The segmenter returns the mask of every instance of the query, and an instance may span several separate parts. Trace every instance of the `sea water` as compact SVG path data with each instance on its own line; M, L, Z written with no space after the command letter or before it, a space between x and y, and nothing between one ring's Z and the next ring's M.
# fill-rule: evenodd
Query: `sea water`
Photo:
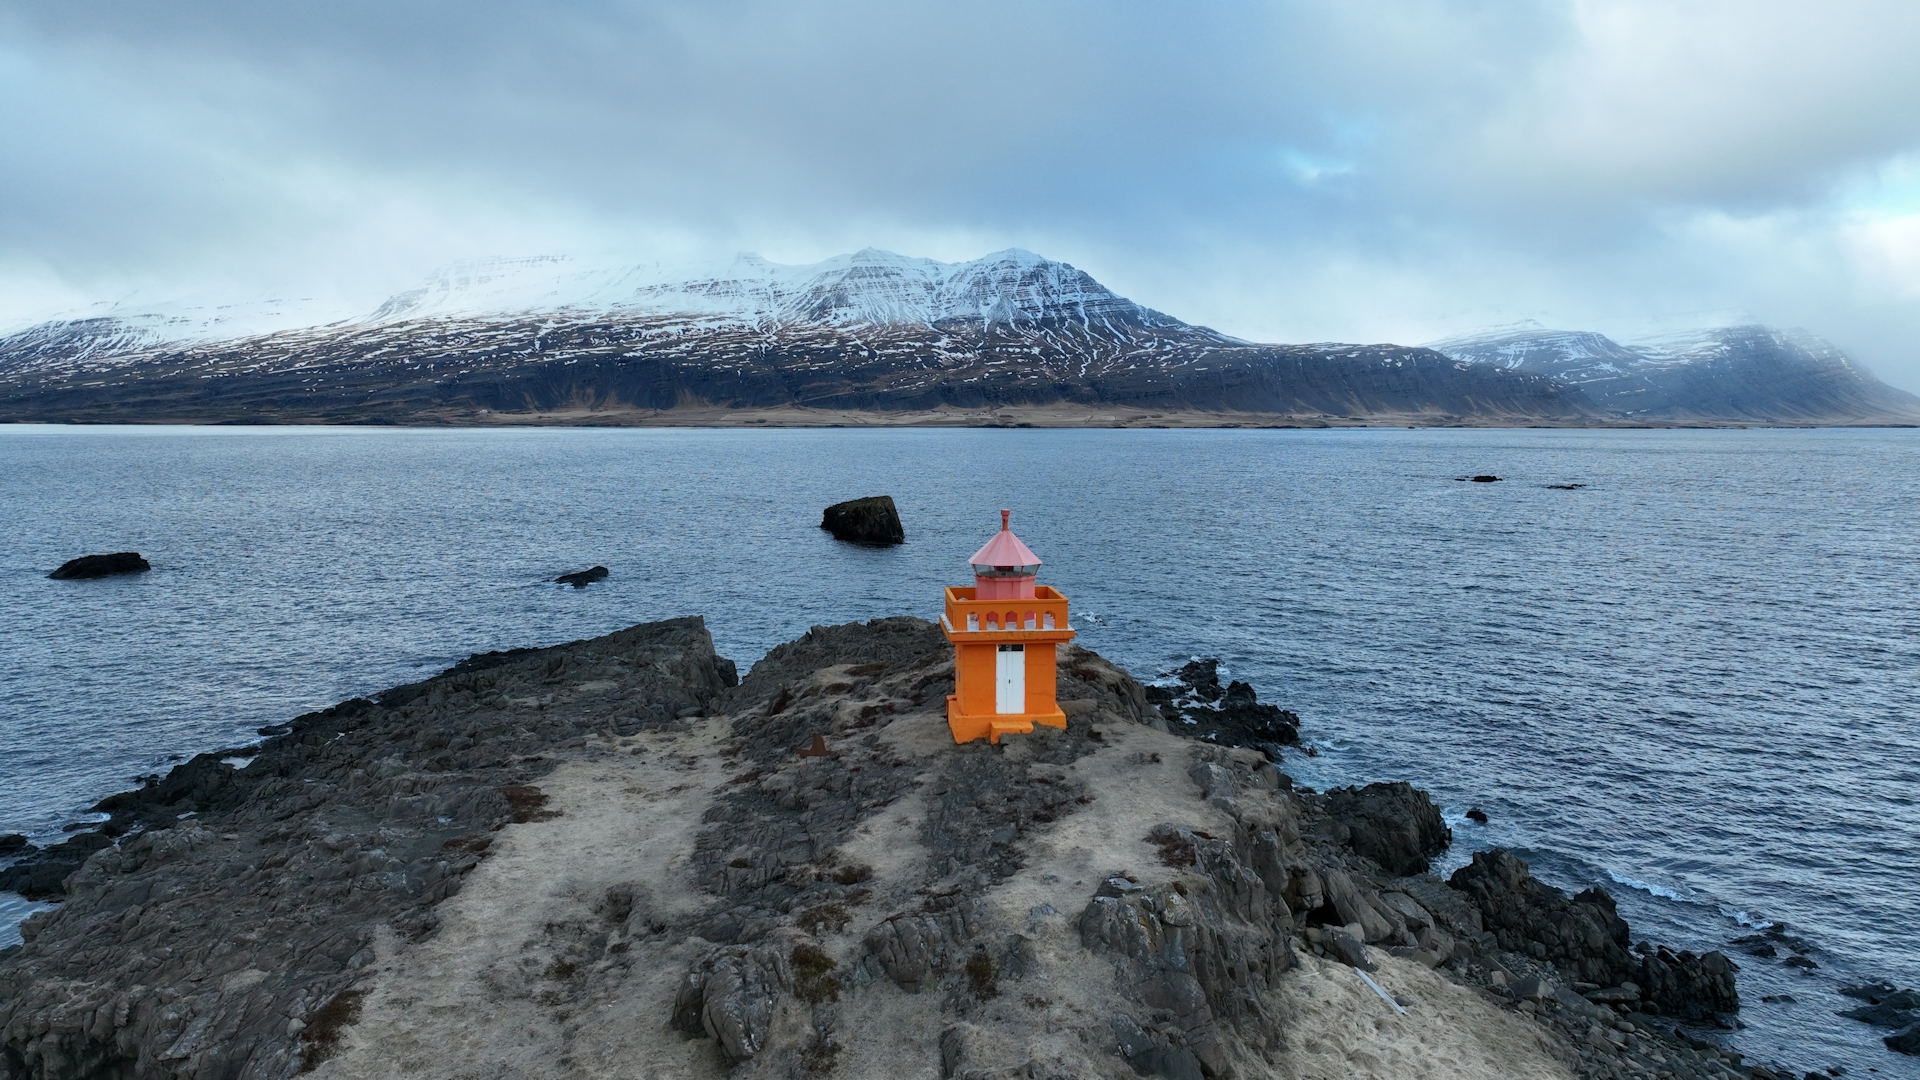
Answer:
M1080 641L1148 679L1194 656L1214 656L1267 700L1297 711L1317 756L1291 755L1285 769L1313 787L1403 778L1433 791L1455 831L1443 873L1489 845L1511 846L1556 886L1608 888L1639 937L1736 956L1744 1009L1734 1045L1761 1060L1912 1076L1920 1069L1880 1047L1878 1029L1835 1017L1838 986L1875 977L1920 986L1920 763L1920 430L509 430L10 426L0 432L0 828L47 843L98 799L191 754L254 740L256 729L344 698L426 676L475 651L557 643L663 617L703 614L721 651L745 665L811 626L904 613L937 616L942 586L967 583L965 560L1012 508L1014 529L1046 560L1041 579L1071 597ZM909 541L889 550L842 545L816 527L826 503L883 492L897 500ZM1776 919L1812 944L1810 973L1739 953L1730 940ZM44 576L70 556L138 549L154 566L139 576L61 583ZM581 591L544 581L598 563L612 576ZM4 934L30 906L0 898Z

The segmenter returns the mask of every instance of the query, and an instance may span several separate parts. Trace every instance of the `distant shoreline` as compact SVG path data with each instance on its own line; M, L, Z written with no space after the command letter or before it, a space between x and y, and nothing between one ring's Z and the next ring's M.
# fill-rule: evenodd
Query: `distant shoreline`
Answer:
M0 420L3 425L43 424L82 427L109 426L236 426L389 427L491 429L521 427L603 428L839 428L1258 429L1411 428L1645 430L1725 429L1914 428L1920 424L1891 418L1790 421L1711 419L1689 420L1611 420L1591 418L1482 417L1424 414L1386 414L1367 416L1304 415L1048 405L977 409L886 410L816 409L801 407L559 410L548 412L457 412L416 414L398 418L375 416L344 417L203 415L118 417L100 416Z

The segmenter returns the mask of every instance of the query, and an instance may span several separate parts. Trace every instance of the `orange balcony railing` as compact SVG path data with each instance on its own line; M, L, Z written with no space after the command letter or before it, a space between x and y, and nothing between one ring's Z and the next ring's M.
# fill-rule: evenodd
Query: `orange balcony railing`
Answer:
M1006 598L994 600L975 600L975 587L949 587L945 589L944 627L950 632L990 634L1034 630L1070 630L1067 598L1048 586L1036 586L1034 596L1029 598Z

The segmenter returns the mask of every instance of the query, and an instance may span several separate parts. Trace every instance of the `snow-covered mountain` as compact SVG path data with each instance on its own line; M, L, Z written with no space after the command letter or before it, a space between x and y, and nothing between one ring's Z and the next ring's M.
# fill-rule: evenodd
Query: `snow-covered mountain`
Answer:
M1669 421L1712 420L1775 422L1891 421L1910 422L1920 418L1920 399L1884 384L1832 344L1802 329L1781 330L1751 323L1672 332L1621 342L1595 332L1551 329L1529 322L1433 342L1428 347L1456 359L1501 369L1547 375L1578 389L1599 412L1632 418Z
M1260 346L1182 321L1114 294L1078 268L1017 249L951 264L870 249L804 266L781 265L750 255L705 268L549 257L459 265L356 316L318 321L297 310L272 319L260 305L249 309L246 333L224 332L240 322L184 318L163 308L52 320L0 339L0 419L469 420L481 414L563 413L614 420L675 408L795 407L889 410L1069 403L1323 416L1572 417L1582 412L1577 400L1551 379L1455 362L1429 350L1388 345Z
M36 370L55 373L68 369L108 367L140 357L153 350L194 343L230 340L325 322L327 307L311 298L263 299L239 302L219 302L197 299L153 303L131 296L118 301L98 303L77 311L63 312L0 337L0 362L6 370Z
M781 265L747 253L720 267L585 262L562 258L498 260L462 265L386 302L371 316L375 320L549 313L598 315L611 314L702 317L710 323L763 328L811 324L848 327L933 326L954 319L1006 323L1052 317L1109 318L1171 325L1176 321L1116 296L1077 268L1014 248L967 262L947 263L867 249L808 265Z
M1609 378L1644 365L1647 357L1596 332L1553 330L1529 321L1430 343L1426 346L1458 359L1494 365L1507 369L1534 371L1577 383Z

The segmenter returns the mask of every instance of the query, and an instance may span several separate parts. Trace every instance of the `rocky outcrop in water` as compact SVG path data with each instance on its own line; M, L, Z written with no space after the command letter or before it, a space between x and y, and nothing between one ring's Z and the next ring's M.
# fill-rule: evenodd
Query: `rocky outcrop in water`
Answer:
M23 857L0 871L0 890L18 893L30 900L39 901L57 899L64 895L64 880L95 852L112 846L113 840L105 831L80 833L54 845L39 849L26 844L15 851Z
M590 584L603 580L609 576L610 572L608 567L597 565L586 570L562 575L551 580L555 583L566 584L578 589L583 588Z
M1404 782L1370 784L1362 788L1335 788L1325 794L1327 810L1345 832L1341 840L1394 875L1409 876L1427 871L1430 857L1444 850L1451 842L1451 833L1428 794Z
M1401 871L1436 842L1430 799L1400 784L1315 795L1297 793L1263 750L1215 744L1165 716L1127 673L1077 646L1061 650L1058 683L1067 729L955 746L944 722L952 649L931 622L895 618L812 631L766 655L738 685L696 619L651 624L570 646L479 655L434 679L301 718L238 770L209 756L108 804L118 834L70 876L65 904L28 921L25 945L0 954L0 1077L390 1077L491 1075L512 1067L543 1075L666 1075L757 1080L805 1075L1006 1077L1330 1075L1364 1057L1391 1074L1466 1062L1480 1075L1653 1075L1725 1077L1733 1059L1677 1041L1631 1002L1586 1000L1532 946L1576 968L1581 955L1546 943L1568 925L1564 911L1494 922L1481 894L1528 912L1541 905L1521 872L1478 892Z
M1882 1040L1891 1049L1907 1055L1920 1055L1920 991L1896 988L1893 984L1883 981L1844 988L1841 992L1845 995L1866 1002L1862 1006L1842 1011L1839 1015L1873 1025L1895 1029Z
M1526 863L1503 849L1475 853L1471 864L1455 872L1448 883L1471 898L1500 947L1551 963L1574 979L1621 991L1619 1000L1640 1003L1655 1011L1689 1021L1714 1022L1739 1009L1734 976L1737 966L1716 950L1703 956L1646 945L1630 946L1628 924L1618 916L1613 899L1602 889L1589 889L1571 898L1533 878Z
M68 561L47 575L50 579L61 580L90 579L123 574L144 572L151 569L150 564L137 551L106 554L85 555Z
M1234 679L1224 687L1220 683L1217 658L1194 659L1159 682L1144 687L1148 700L1158 707L1172 730L1223 745L1261 748L1271 760L1279 760L1283 747L1299 745L1299 716L1289 711L1259 701L1251 685Z
M830 532L836 539L855 543L879 546L903 544L905 540L904 530L892 497L884 495L849 500L829 506L824 510L820 527Z

